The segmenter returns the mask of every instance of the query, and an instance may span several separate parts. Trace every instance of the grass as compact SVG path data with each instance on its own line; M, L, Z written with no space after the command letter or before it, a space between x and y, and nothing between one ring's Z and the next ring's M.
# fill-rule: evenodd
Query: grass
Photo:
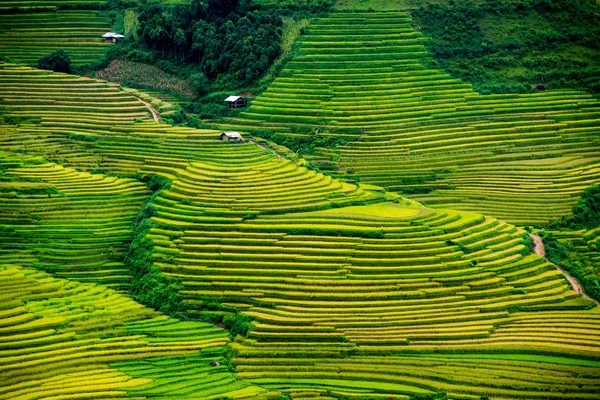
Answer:
M280 54L273 64L261 79L261 86L270 83L278 72L283 66L287 59L292 55L294 46L297 40L301 35L305 27L309 25L310 21L307 19L297 19L290 17L286 17L282 17L283 22L282 27L282 35L280 49Z

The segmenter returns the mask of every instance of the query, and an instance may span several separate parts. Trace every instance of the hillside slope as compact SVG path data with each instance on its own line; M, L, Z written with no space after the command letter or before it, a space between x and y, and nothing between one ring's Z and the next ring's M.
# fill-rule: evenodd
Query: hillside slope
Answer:
M66 396L98 390L79 382L82 371L101 371L92 377L108 383L100 397L272 397L284 392L292 398L370 396L406 399L413 395L444 393L455 399L501 398L592 399L597 396L600 371L599 308L572 291L562 274L527 248L521 228L474 212L427 208L375 186L348 184L311 170L255 144L221 142L218 131L174 127L153 122L147 110L133 95L105 82L0 64L0 98L4 99L0 144L2 148L2 197L12 208L1 208L2 262L5 273L4 336L10 345L1 349L10 368L0 372L5 387L22 389L27 397L41 388ZM106 282L145 300L161 282L159 276L181 280L179 317L220 321L241 333L230 346L237 380L225 368L209 366L214 360L225 361L226 332L199 322L178 322L142 306L96 282ZM122 262L124 252L142 248L156 270L147 270L156 280L145 280L131 269L131 277L99 254L116 239L114 257ZM39 351L32 352L31 325L15 328L41 317L44 330ZM145 189L140 176L160 176L170 184ZM66 360L67 374L54 367L57 360ZM34 269L41 268L70 279L51 277ZM36 375L23 372L34 364Z
M313 21L300 41L297 56L288 63L278 78L241 116L221 121L224 125L255 132L259 136L266 130L271 131L290 147L318 137L338 144L333 148L317 148L311 161L341 179L375 184L401 193L430 206L482 212L518 225L541 224L568 214L584 188L600 181L597 133L600 125L599 102L591 95L581 91L559 90L532 94L496 95L478 95L470 86L442 71L428 67L432 60L424 44L427 38L415 30L410 15L404 12L340 13Z

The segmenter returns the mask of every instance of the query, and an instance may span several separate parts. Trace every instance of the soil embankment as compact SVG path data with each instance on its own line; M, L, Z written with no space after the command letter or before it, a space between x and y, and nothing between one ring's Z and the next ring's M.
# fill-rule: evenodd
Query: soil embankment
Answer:
M578 292L580 294L585 298L595 303L600 306L599 302L591 298L586 294L581 285L575 278L569 275L566 271L562 269L557 265L556 267L566 278L570 284L574 291ZM535 246L533 251L538 255L544 258L546 253L544 244L542 239L539 235L529 234Z

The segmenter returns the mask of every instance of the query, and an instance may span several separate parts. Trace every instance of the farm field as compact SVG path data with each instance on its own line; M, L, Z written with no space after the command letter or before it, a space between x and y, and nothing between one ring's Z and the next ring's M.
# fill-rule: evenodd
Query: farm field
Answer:
M585 272L587 277L596 277L600 272L600 250L598 246L600 238L600 229L596 228L592 229L570 230L555 230L551 232L561 243L567 246L577 253L578 259L576 261L581 270Z
M60 49L64 50L70 56L73 66L88 64L101 60L111 43L103 42L101 35L112 30L109 18L101 15L96 11L82 10L65 11L40 12L16 14L0 14L0 57L29 66L37 66L39 58ZM3 5L0 1L0 11Z
M60 5L67 4L71 6L84 5L92 5L101 3L102 2L99 0L33 0L0 0L0 10L4 10L13 9L17 8L26 10L31 9L46 9L51 10L55 9Z
M0 399L29 398L126 398L128 393L142 394L150 398L193 390L216 396L228 396L232 398L248 398L267 391L246 383L237 382L225 367L212 368L209 363L223 360L229 338L226 332L206 323L184 322L169 318L143 306L103 286L82 284L67 280L54 278L35 269L3 264L0 268L2 295L0 302L0 358L3 368L0 378ZM195 372L195 377L182 384L178 378L182 363L188 373ZM157 373L164 382L160 390L156 389L157 381L151 378Z
M152 122L147 110L130 94L108 83L3 64L0 79L14 81L36 93L29 104L7 84L0 89L6 116L19 124L2 126L4 203L20 210L17 215L4 208L2 264L20 270L46 269L62 282L103 290L127 290L133 279L118 262L134 237L130 227L150 190L131 178L139 174L156 174L172 181L151 200L152 214L143 237L152 242L154 264L166 276L181 279L184 312L191 318L201 317L206 302L219 303L209 314L222 315L234 310L254 320L249 336L232 343L237 380L221 370L215 380L225 379L239 395L286 392L292 397L362 394L407 398L412 394L446 392L453 398L476 398L483 395L518 396L522 398L594 398L599 367L598 308L572 290L557 268L530 252L523 239L524 231L508 223L473 212L430 209L373 186L356 186L319 174L250 143L224 143L216 132L173 127ZM122 389L131 396L159 396L165 389L180 390L179 380L164 374L179 374L183 364L162 353L152 353L148 360L111 359L108 366L145 384ZM83 106L86 94L104 97L106 104L122 102L121 112L108 118L101 105L93 109ZM118 210L120 217L84 216L86 224L73 226L86 204ZM190 353L184 364L210 373L204 353ZM70 111L78 118L63 118L62 105L77 100L83 105ZM210 374L199 373L199 387L213 381ZM98 250L113 245L113 253L98 258ZM418 366L419 374L408 373L407 365ZM53 294L38 297L53 304ZM157 326L155 333L171 330ZM56 107L36 107L35 102Z
M405 195L430 206L481 212L518 225L542 224L568 214L582 190L600 180L597 172L600 158L596 134L600 125L598 100L588 93L569 90L560 90L521 95L478 95L469 85L451 77L447 72L429 67L433 61L423 44L428 39L414 29L410 14L403 12L369 13L346 13L340 12L312 22L299 42L299 51L269 88L252 102L252 106L238 117L225 120L224 124L251 131L269 130L286 135L309 137L319 131L320 136L344 139L336 148L319 148L310 160L325 167L339 179L374 184Z
M0 55L5 48L11 62L0 62L0 399L97 399L416 400L597 399L600 392L600 306L578 293L556 265L534 253L528 228L568 215L584 189L599 182L598 98L580 91L552 91L526 95L478 95L469 85L429 66L430 57L407 12L336 12L312 21L301 38L298 51L271 85L239 116L219 121L224 128L240 131L246 141L223 142L220 130L176 126L154 121L170 114L179 97L127 88L102 80L35 69L36 52L49 53L51 40L17 46L13 34L29 25L28 18L56 21L74 20L81 64L101 58L83 32L102 20L94 11L59 11L45 19L43 12L0 15L11 28L0 32ZM556 240L577 252L573 261L589 280L598 279L598 228L551 231ZM258 137L262 129L302 139L317 134L339 141L335 148L320 147L307 157ZM354 8L357 1L339 2L338 9ZM65 27L41 27L61 35Z

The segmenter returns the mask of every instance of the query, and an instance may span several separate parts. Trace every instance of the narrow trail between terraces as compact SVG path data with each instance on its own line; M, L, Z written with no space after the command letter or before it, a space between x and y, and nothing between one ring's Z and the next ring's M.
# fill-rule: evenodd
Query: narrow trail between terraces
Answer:
M585 298L593 302L600 307L600 302L593 299L586 294L581 285L575 278L571 276L564 270L557 265L556 267L566 278L570 284L573 290L580 294ZM529 234L535 246L534 248L534 252L541 257L546 258L545 255L546 255L545 248L542 238L538 235L533 234Z
M135 96L134 96L137 100L146 106L146 108L148 108L151 113L153 117L154 121L158 123L160 121L158 112L153 108L151 104Z
M287 159L275 151L271 149L265 144L260 144L255 141L256 140L250 139L249 138L249 143L253 144L273 153L276 156L281 159Z

